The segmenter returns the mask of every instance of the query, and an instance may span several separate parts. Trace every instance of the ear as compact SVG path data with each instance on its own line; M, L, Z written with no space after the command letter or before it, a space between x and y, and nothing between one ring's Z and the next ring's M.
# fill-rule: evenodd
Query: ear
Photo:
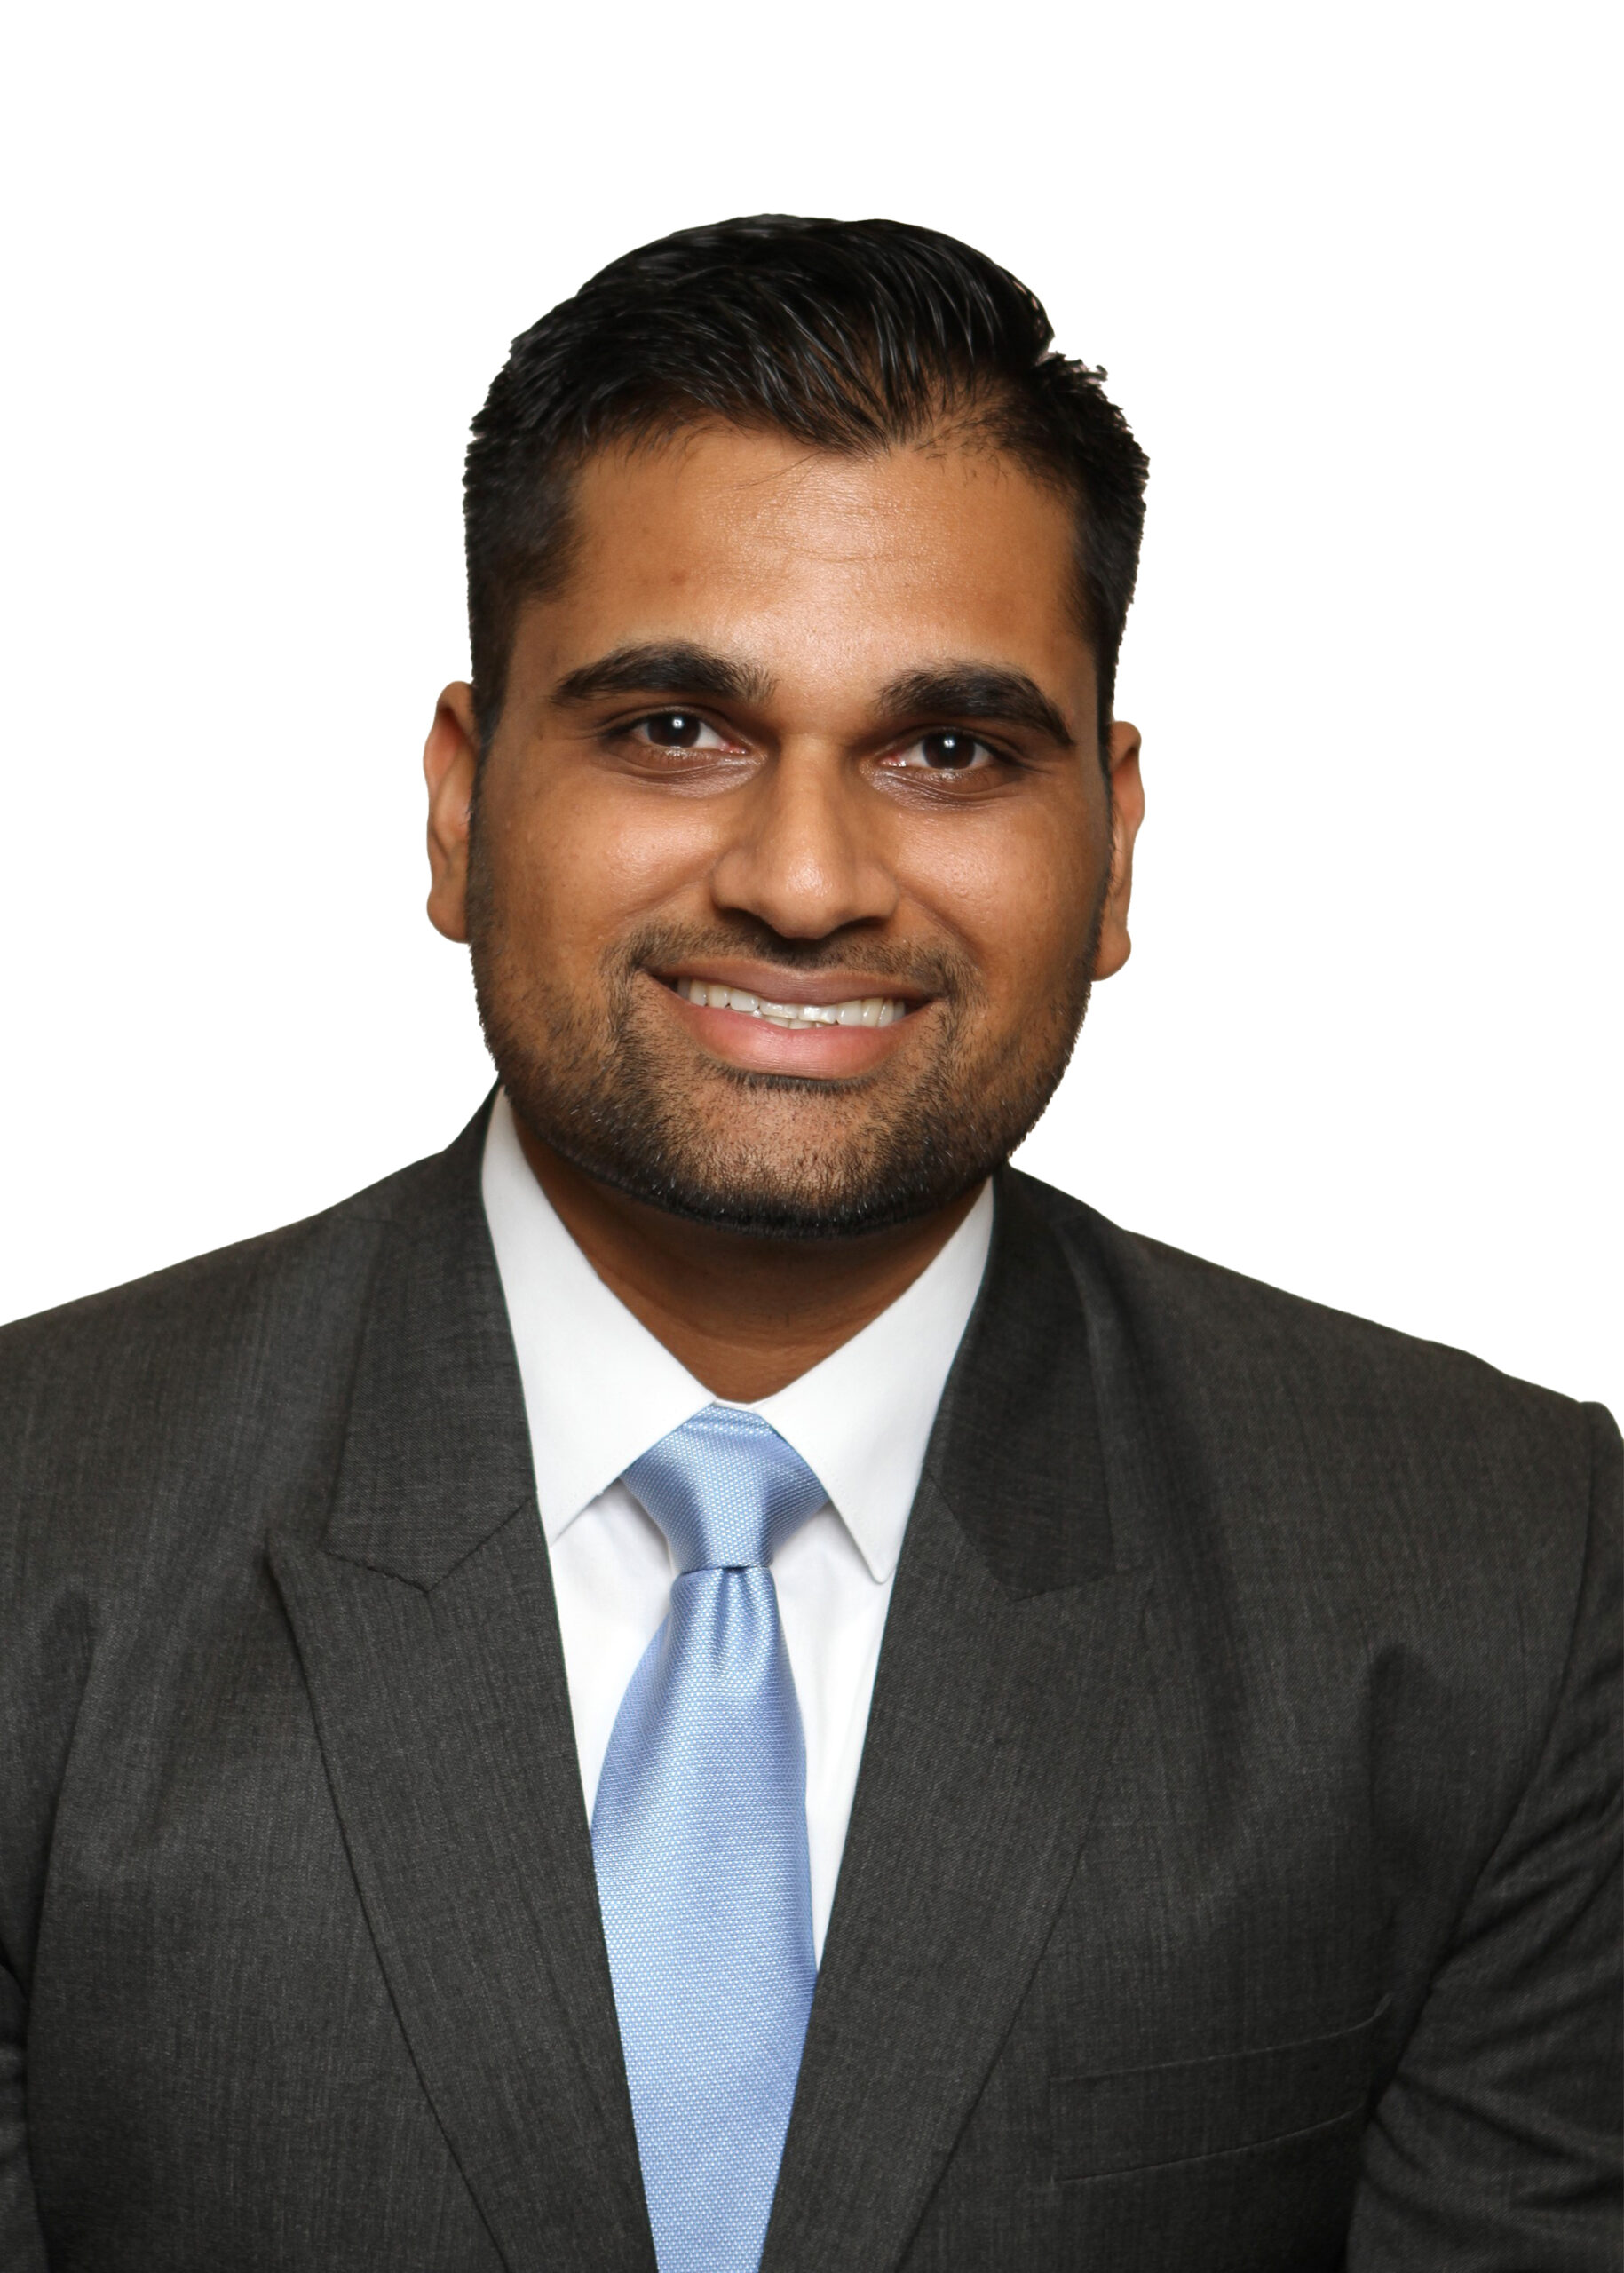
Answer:
M478 764L478 737L471 685L455 681L442 691L424 751L423 764L429 797L427 843L432 880L426 907L432 924L447 938L462 943L467 939L466 898L470 815Z
M1114 722L1111 727L1108 749L1111 807L1112 855L1095 976L1103 979L1122 968L1132 948L1128 926L1134 846L1145 806L1140 768L1141 738L1137 729L1126 722Z

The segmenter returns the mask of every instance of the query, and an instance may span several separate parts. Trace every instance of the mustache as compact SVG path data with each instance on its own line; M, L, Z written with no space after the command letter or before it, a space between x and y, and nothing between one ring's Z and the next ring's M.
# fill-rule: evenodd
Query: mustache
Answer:
M853 966L877 978L893 979L954 1001L963 1001L975 992L976 974L970 957L932 946L869 939L837 932L815 940L789 938L758 922L745 918L735 923L708 925L645 924L619 942L611 960L617 977L629 979L638 970L657 970L685 961L732 956L780 967L788 975L805 975Z

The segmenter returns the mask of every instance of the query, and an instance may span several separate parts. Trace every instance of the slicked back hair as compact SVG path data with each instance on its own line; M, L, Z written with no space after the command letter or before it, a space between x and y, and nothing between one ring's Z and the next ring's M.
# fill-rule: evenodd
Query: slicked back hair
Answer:
M924 439L946 424L966 424L1073 501L1077 525L1075 605L1097 661L1101 746L1112 717L1117 654L1137 571L1147 462L1121 413L1101 391L1105 373L1059 355L1042 303L1015 278L970 247L924 227L881 219L849 222L764 215L680 232L620 257L517 338L473 425L464 479L472 685L482 744L487 747L500 716L511 648L523 601L558 590L571 566L571 476L600 447L662 438L704 421L779 432L819 448L867 455Z

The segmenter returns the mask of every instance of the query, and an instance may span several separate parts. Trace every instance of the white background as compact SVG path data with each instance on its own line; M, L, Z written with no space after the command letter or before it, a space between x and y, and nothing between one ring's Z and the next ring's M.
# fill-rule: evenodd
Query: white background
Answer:
M310 1211L451 1137L487 1082L463 959L425 924L418 751L438 685L463 671L458 472L467 423L511 337L612 256L679 225L764 209L917 218L970 238L1038 289L1066 350L1101 361L1153 461L1147 552L1119 703L1145 731L1148 790L1133 963L1097 996L1078 1060L1024 1160L1135 1228L1569 1390L1624 1402L1618 1295L1616 613L1618 361L1603 162L1612 100L1601 6L1462 4L860 6L581 8L147 3L22 10L6 57L0 630L5 646L0 1316L27 1312Z

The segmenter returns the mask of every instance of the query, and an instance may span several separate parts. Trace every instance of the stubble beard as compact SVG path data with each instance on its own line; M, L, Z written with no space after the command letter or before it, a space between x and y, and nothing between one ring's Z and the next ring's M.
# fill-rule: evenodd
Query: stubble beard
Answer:
M863 944L863 970L930 990L939 1039L923 1065L905 1071L895 1054L871 1074L835 1081L752 1071L701 1058L677 1032L659 1032L648 1014L644 973L722 954L777 963L791 978L851 961L847 944L789 940L750 922L704 930L652 923L624 938L601 966L601 987L591 1000L574 999L524 968L499 917L489 875L476 852L470 876L470 935L476 996L487 1045L517 1115L537 1137L584 1174L637 1200L712 1227L779 1239L850 1239L923 1216L952 1203L1002 1164L1040 1117L1068 1064L1086 1010L1100 930L1097 912L1071 970L1056 974L1046 1018L1018 1033L990 1035L977 1017L984 991L969 959Z

